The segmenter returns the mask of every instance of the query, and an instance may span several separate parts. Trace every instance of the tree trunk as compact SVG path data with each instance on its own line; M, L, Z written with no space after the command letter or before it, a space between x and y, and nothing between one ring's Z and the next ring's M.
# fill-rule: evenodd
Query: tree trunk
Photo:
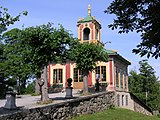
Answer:
M39 77L35 82L35 92L36 94L40 94L40 87L38 83L38 79L40 79Z
M41 79L45 80L44 81L44 85L42 87L42 101L48 101L49 100L48 91L48 83L47 70L47 66L45 66L43 70L41 75Z
M19 96L21 93L21 86L20 82L21 82L18 76L18 90L17 88L18 92L17 90L18 94Z
M22 94L25 93L26 85L26 80L24 79L22 80L21 81L21 92Z
M86 72L83 72L83 93L86 94L88 93L88 72L84 71Z

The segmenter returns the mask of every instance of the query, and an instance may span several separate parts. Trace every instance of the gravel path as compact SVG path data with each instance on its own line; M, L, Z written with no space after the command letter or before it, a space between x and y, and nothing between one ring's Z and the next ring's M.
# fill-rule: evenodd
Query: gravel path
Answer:
M41 96L37 96L25 95L20 95L19 97L21 98L16 98L16 105L17 107L30 108L38 107L40 105L35 104L38 103L36 102L40 100ZM55 93L49 94L49 98L53 100L53 103L51 104L55 103L55 104L63 101L67 101L69 99L65 99L66 92L65 94L65 92L63 93ZM6 103L6 99L2 100L0 100L0 108L4 107L5 103ZM77 91L73 91L73 97L78 97L79 95L78 93L77 95Z

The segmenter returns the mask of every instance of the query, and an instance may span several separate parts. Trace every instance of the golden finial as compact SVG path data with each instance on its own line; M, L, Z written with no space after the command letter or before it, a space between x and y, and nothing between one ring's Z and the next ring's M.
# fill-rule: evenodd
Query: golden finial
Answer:
M91 16L91 12L90 3L88 6L88 16Z

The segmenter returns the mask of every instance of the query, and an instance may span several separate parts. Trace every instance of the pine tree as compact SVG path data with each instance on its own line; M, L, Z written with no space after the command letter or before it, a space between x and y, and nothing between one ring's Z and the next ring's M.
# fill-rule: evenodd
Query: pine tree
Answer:
M159 98L160 99L159 95L160 93L160 85L158 81L158 79L155 74L155 72L152 66L149 65L147 60L143 60L139 62L140 66L139 71L140 72L139 74L134 71L132 71L130 72L129 81L129 90L132 92L145 103L154 109L159 109L160 107L160 102Z

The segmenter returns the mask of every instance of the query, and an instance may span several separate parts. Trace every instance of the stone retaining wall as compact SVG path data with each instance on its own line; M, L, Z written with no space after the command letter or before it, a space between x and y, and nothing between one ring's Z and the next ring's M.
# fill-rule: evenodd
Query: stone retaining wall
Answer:
M48 105L49 106L35 108L29 109L24 110L24 109L11 114L5 115L0 116L0 120L65 120L70 118L74 116L85 114L90 114L110 108L114 103L115 93L113 92L105 92L97 94L88 96L78 98L64 102L56 104Z
M133 99L134 105L134 111L139 112L143 114L149 115L153 115L152 109L144 103L133 94L131 93L130 93L132 101Z
M116 95L115 104L118 108L119 107L132 110L136 112L139 112L146 115L153 115L152 109L144 103L139 99L132 93L130 92L116 91ZM119 98L118 100L118 96L119 94ZM127 96L127 101L126 99ZM123 100L123 105L122 103ZM119 101L119 105L118 103Z

